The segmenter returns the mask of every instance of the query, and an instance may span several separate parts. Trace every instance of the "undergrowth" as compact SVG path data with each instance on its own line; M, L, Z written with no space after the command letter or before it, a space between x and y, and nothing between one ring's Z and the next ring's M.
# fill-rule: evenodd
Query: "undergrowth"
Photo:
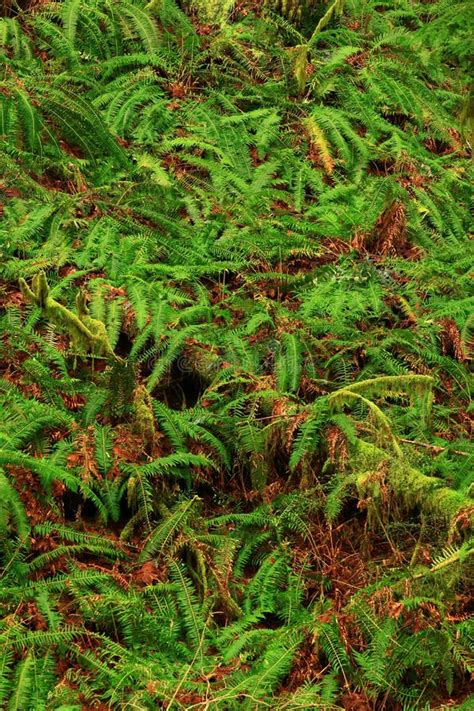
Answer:
M99 709L374 709L391 711L472 709L473 629L470 617L473 499L470 379L473 334L470 229L472 114L469 38L473 6L464 2L387 0L229 2L225 0L74 0L22 3L5 1L0 20L1 256L0 281L1 384L0 389L0 707L12 711Z

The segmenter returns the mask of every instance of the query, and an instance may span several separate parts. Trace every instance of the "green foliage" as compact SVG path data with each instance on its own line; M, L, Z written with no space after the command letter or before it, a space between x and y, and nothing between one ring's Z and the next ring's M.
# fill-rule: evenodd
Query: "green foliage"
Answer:
M67 0L61 3L5 4L0 22L0 171L0 362L0 708L24 710L99 708L339 709L351 704L386 709L468 708L473 649L468 603L473 570L472 524L473 504L470 374L472 339L472 250L469 243L472 118L468 31L471 9L465 2L272 2L141 0Z

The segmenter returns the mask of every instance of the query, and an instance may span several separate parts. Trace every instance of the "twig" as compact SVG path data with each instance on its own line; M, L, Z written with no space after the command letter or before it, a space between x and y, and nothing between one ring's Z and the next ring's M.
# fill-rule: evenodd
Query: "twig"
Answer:
M411 444L429 449L435 452L441 452L447 450L455 454L466 456L470 456L470 453L463 451L454 449L450 449L450 447L445 447L411 440L402 438L399 438L399 441Z

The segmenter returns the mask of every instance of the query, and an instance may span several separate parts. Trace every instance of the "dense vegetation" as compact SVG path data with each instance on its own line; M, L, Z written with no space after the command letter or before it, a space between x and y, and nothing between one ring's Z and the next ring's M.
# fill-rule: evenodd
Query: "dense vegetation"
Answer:
M469 382L473 326L469 226L472 120L469 66L472 3L446 0L247 1L217 0L72 0L18 4L4 0L0 29L1 240L0 535L0 709L25 711L97 709L240 709L472 709L473 629L469 616L474 500Z

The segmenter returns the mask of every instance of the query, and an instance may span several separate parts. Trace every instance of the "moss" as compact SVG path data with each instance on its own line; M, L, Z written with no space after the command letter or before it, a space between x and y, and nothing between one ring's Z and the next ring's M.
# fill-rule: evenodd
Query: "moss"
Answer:
M445 486L443 480L436 477L426 475L416 468L410 465L403 457L395 459L389 456L387 452L369 443L358 440L355 464L365 470L370 468L376 470L384 461L389 469L387 478L390 489L397 499L401 501L408 510L418 507L425 513L450 522L461 515L472 525L474 510L474 500L457 491Z
M83 292L78 293L76 299L77 315L50 296L50 291L45 274L41 271L32 279L31 288L23 278L18 279L21 291L26 300L38 306L49 321L63 330L69 335L74 348L100 357L117 358L109 342L105 325L100 321L90 317Z
M137 432L143 437L144 441L148 444L152 442L155 435L155 426L153 413L151 396L143 385L138 385L134 392L134 409L136 418L135 423Z

